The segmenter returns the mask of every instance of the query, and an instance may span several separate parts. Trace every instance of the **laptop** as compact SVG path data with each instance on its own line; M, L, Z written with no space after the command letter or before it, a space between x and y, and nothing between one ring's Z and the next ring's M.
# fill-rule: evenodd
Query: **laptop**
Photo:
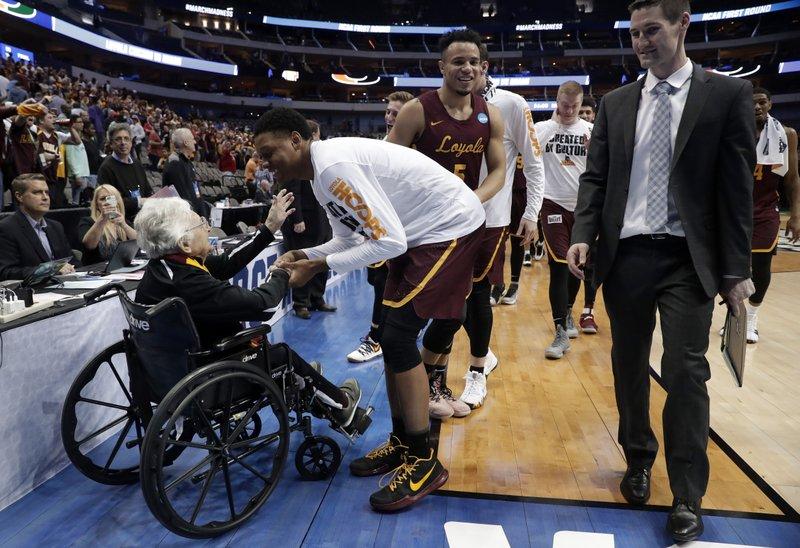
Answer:
M47 282L59 272L63 266L71 261L72 257L63 258L45 262L38 265L33 272L28 275L21 283L21 287L34 287Z
M117 272L131 272L141 268L145 265L136 265L132 266L133 260L140 249L137 240L126 240L118 243L107 264L103 272L105 274L111 274Z

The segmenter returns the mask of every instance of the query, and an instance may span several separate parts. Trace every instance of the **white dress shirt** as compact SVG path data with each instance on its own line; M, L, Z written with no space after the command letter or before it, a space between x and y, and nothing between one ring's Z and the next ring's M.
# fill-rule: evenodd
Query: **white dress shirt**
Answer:
M650 92L661 81L648 70L642 91L637 116L628 198L625 211L624 222L620 235L620 239L643 234L652 234L658 227L650 228L646 222L647 200L654 117L657 97ZM670 128L671 148L674 154L676 137L691 83L693 64L688 58L686 63L665 80L675 89L669 97L671 112L671 124ZM673 217L675 208L671 205L667 233L681 237L685 236L680 220Z

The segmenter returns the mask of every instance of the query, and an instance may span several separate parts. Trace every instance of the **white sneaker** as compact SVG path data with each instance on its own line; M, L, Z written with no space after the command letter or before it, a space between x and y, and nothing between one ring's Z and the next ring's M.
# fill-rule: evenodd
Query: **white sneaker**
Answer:
M544 258L544 241L537 241L534 245L534 254L533 256L534 260L539 261Z
M579 336L579 332L576 326L575 326L571 311L571 310L567 313L566 324L566 331L567 335L570 339L574 339Z
M527 250L524 252L523 265L523 266L530 267L532 264L531 252Z
M485 363L484 368L484 376L487 377L495 370L499 363L498 359L494 353L489 349L487 354Z
M506 305L512 305L516 304L517 300L518 286L517 284L512 283L501 298L500 303Z
M566 332L560 325L556 327L556 332L554 340L545 350L545 357L548 359L559 359L563 357L566 352L570 350L570 345L569 338Z
M747 331L746 335L747 343L753 344L758 342L759 336L757 326L757 314L747 313Z
M464 378L466 382L464 391L459 399L474 409L482 405L487 395L486 380L485 375L475 371L468 371Z
M373 359L382 356L382 350L380 345L367 336L361 339L361 343L357 349L347 355L347 361L354 363L362 363Z

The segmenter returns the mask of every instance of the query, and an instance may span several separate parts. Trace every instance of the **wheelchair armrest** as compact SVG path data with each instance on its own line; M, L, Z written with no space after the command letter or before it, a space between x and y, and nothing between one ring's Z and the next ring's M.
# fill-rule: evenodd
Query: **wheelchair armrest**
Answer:
M246 329L226 338L215 344L213 348L215 352L225 352L246 342L253 338L265 335L271 331L271 327L267 324L263 324L252 328Z

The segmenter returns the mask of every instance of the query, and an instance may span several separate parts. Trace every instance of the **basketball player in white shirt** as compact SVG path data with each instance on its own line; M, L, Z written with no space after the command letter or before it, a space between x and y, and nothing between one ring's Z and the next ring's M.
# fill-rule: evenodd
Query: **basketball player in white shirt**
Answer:
M568 81L560 86L557 95L557 109L553 119L537 123L534 128L544 149L545 186L544 197L540 216L550 270L549 298L556 334L553 342L545 351L545 356L550 359L560 359L570 347L569 339L579 336L573 321L570 306L574 301L581 282L569 273L566 258L569 247L579 186L579 177L586 169L586 156L592 125L578 116L583 97L582 87L576 82Z
M429 442L428 379L416 342L419 331L433 318L425 335L438 342L451 340L459 325L466 298L472 286L472 269L483 238L485 214L477 195L457 176L417 151L375 139L342 138L311 142L311 132L304 117L290 108L276 108L263 115L254 127L255 148L269 163L279 182L290 179L311 180L314 194L326 210L335 237L317 247L285 253L275 264L291 269L290 287L302 285L315 274L329 269L344 272L390 259L384 302L386 308L382 345L393 430L387 443L350 463L351 473L360 477L394 471L393 479L370 497L370 504L378 511L396 511L411 505L444 484L449 476Z

